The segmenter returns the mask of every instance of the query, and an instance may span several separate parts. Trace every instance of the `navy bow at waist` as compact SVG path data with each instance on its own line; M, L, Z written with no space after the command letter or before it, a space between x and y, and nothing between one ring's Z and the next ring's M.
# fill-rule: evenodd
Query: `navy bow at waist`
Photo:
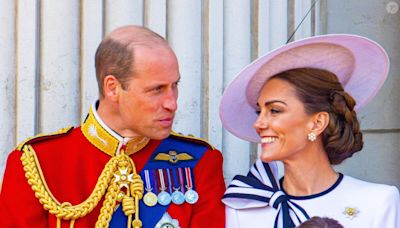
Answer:
M270 206L278 210L275 220L274 227L292 228L297 226L303 221L309 219L309 217L305 210L295 203L291 201L289 197L282 191L275 177L277 174L277 168L276 163L264 163L260 160L257 161L250 170L247 176L239 175L235 176L225 193L222 201L228 206L235 209L256 208Z

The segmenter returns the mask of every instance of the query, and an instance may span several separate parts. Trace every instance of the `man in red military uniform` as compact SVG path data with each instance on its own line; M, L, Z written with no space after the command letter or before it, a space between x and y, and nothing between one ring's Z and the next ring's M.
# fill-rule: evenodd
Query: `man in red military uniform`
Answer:
M92 106L87 117L80 127L62 129L54 134L38 136L19 145L9 156L0 195L0 227L176 227L224 227L225 216L224 207L220 200L225 189L222 173L222 157L220 152L201 139L186 137L170 132L177 107L178 85L180 77L176 56L163 38L146 28L134 26L125 26L111 32L102 42L96 51L96 72L99 88L100 98Z

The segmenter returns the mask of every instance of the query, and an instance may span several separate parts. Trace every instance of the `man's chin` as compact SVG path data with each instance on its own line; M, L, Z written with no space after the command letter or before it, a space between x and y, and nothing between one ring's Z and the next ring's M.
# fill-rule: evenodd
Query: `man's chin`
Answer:
M170 135L171 129L164 129L162 130L161 130L155 133L150 136L147 136L150 138L154 140L162 140L166 138Z

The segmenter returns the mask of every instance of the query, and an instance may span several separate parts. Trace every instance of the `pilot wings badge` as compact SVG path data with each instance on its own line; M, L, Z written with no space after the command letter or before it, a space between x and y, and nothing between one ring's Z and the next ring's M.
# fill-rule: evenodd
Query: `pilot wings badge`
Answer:
M167 153L159 153L155 156L154 160L161 161L167 161L173 164L175 164L179 162L180 161L187 161L194 160L194 157L185 152L181 153L179 153L173 150L171 150Z

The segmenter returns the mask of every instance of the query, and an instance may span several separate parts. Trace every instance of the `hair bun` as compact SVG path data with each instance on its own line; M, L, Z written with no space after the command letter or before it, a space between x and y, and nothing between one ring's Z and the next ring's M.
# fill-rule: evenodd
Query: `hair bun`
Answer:
M344 91L339 91L335 90L337 91L332 91L329 96L329 101L333 110L335 113L340 114L346 116L347 113L353 111L356 104L355 100L346 92Z

